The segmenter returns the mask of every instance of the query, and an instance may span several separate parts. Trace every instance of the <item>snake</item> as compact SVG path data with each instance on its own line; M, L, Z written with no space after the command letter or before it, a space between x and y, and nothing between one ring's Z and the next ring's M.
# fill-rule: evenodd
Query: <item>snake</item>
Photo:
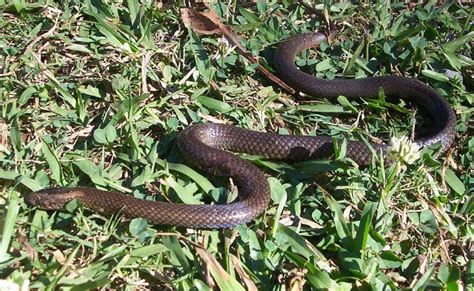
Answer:
M282 135L270 132L261 132L218 123L198 123L185 128L177 137L177 146L187 164L209 175L231 178L238 191L238 200L227 204L189 204L144 200L122 193L82 187L68 188L50 188L31 193L25 200L29 205L48 210L62 210L72 199L77 199L88 209L108 216L118 212L129 218L141 217L154 224L207 229L230 228L251 222L263 213L269 205L271 193L269 183L265 174L255 165L235 153L245 153L285 162L291 162L315 159L333 159L336 140L330 136ZM348 98L375 98L382 89L387 98L404 99L413 104L433 120L430 124L431 133L413 142L421 147L425 147L439 143L442 151L446 151L454 141L456 117L449 103L431 87L416 79L400 76L379 76L357 79L320 79L299 69L294 62L298 53L312 47L316 47L327 39L326 35L320 32L299 34L281 41L274 55L274 63L280 79L298 91L313 96L322 97L333 100L342 95ZM386 158L388 146L384 143L374 144L358 141L348 141L346 156L361 165L369 165L376 154L381 152Z

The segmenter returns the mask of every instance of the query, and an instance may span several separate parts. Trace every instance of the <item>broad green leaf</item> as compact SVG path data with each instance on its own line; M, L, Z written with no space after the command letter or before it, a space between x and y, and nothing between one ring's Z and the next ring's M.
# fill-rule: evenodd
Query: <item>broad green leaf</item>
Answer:
M352 236L351 232L347 223L339 206L339 203L333 198L325 194L324 195L324 199L334 215L334 221L336 228L337 233L339 237L341 240L347 237L351 238Z
M337 105L321 104L317 104L315 105L299 105L298 104L297 109L305 111L317 112L326 113L349 113L349 111L345 110L344 107Z
M164 182L172 188L183 203L188 204L203 204L200 200L195 198L193 194L185 188L177 183L173 177L169 176L168 177L164 179Z
M88 87L80 86L77 90L83 94L86 94L94 97L101 98L101 93L100 95L99 89L91 85L86 86Z
M111 125L108 125L104 128L99 128L94 131L94 140L100 144L109 144L113 143L117 136L116 128Z
M472 31L467 34L457 38L449 42L442 45L443 50L446 52L454 53L457 49L464 45L468 44L471 39L474 39L474 31Z
M316 67L316 71L319 72L328 70L332 68L333 67L331 63L331 59L329 58L327 58L317 64Z
M239 8L239 11L249 23L257 23L262 21L249 10L244 8Z
M136 20L139 15L140 8L140 4L139 1L133 0L127 0L129 12L131 23L133 24Z
M17 226L16 223L20 207L18 193L16 192L10 192L8 201L8 205L5 218L3 222L2 227L0 241L0 264L10 259L9 248L11 240L15 232L14 230Z
M134 237L136 237L137 236L147 228L148 224L146 220L142 218L135 218L130 221L129 228L130 234Z
M362 251L366 247L368 235L371 228L371 224L372 216L375 210L375 205L371 202L367 202L365 205L356 235L354 240L354 244L353 251Z
M51 172L52 177L58 184L62 185L61 165L57 156L53 151L49 145L44 141L43 140L41 144L41 148L44 158L45 158Z
M424 290L426 286L427 286L431 279L434 274L434 270L435 270L433 266L431 266L431 268L430 266L416 283L413 288L413 290Z
M137 258L141 258L154 256L154 255L159 253L163 253L167 251L167 248L162 244L152 244L154 245L149 245L134 249L130 253L132 260L136 260Z
M457 281L461 279L461 273L459 267L455 266L449 266L445 264L442 264L439 268L438 274L438 278L445 284L455 283L455 285Z
M449 78L445 75L431 70L425 69L420 72L425 76L438 81L445 82L449 82Z
M211 191L214 187L209 181L208 179L186 165L174 163L169 163L163 160L160 159L155 162L163 168L168 167L171 171L176 171L185 175L192 179L195 182L207 193Z
M197 103L198 102L205 107L215 110L219 112L224 113L230 111L233 107L227 103L211 98L204 96L200 96L196 98Z
M196 66L204 83L209 84L213 77L215 71L209 59L208 55L201 42L197 35L189 28L190 44L191 48L193 52L195 58Z
M287 195L285 187L282 185L278 179L271 177L268 180L270 187L270 188L272 195L272 200L276 203L278 203L278 207L276 212L275 214L274 221L272 229L272 237L275 237L276 234L279 226L279 222L281 214L283 210L286 205L287 199Z
M70 50L84 53L88 54L92 54L93 52L85 46L81 44L71 44L67 46L66 49Z
M24 105L28 102L32 95L36 93L37 91L36 87L32 86L24 90L20 96L18 102L20 105Z
M403 261L402 259L393 252L388 250L386 251L382 251L379 256L382 261L381 260L380 268L389 269L393 269L398 268L402 265Z
M20 131L18 123L17 116L15 116L12 121L10 128L10 140L13 147L16 151L18 151L22 149L22 144Z
M466 269L466 286L467 288L471 288L474 287L474 260L470 260L467 264Z
M365 45L365 39L362 39L362 40L356 49L356 50L353 55L352 55L346 68L344 71L345 72L349 72L351 71L354 64L357 59L362 51Z
M5 180L14 180L18 178L21 175L14 171L10 171L0 170L0 179Z
M454 68L458 70L461 69L462 65L462 60L455 55L454 53L450 52L445 52L444 55L451 65Z
M190 267L189 261L184 252L177 238L173 236L164 236L162 239L164 245L168 248L171 259L173 264L183 267L187 272L191 271L191 265Z
M310 243L305 240L297 233L290 228L282 225L280 225L278 229L278 234L283 236L283 237L287 242L298 254L303 256L307 259L313 257L323 259L324 257L320 252L316 250L314 246L309 247Z
M345 109L349 109L352 113L356 113L358 112L357 110L350 102L345 96L339 96L337 99L337 100Z
M451 188L453 190L457 193L460 194L464 194L466 190L464 184L456 175L451 169L447 169L445 172L445 177L444 177L446 182ZM437 171L441 174L441 170Z
M79 159L73 162L84 174L88 175L92 182L96 185L103 186L104 188L107 184L103 178L102 176L102 172L100 168L89 160L81 160Z

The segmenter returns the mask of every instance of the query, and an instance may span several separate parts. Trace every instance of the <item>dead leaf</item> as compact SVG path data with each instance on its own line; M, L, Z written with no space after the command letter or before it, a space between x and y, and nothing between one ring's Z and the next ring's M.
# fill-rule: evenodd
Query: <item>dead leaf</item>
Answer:
M207 269L211 269L215 271L217 273L209 272L213 277L218 276L225 281L229 280L230 276L219 263L215 257L206 250L200 247L195 247L196 251L203 261L207 266L206 270ZM213 280L209 282L207 282L211 288L212 289L213 289L217 286ZM211 279L209 276L207 279Z
M195 9L189 8L181 8L181 18L186 27L191 27L196 33L200 34L211 35L218 34L224 36L230 43L236 47L239 53L251 63L257 65L257 68L263 75L276 84L292 94L294 94L295 90L265 68L259 64L258 60L242 46L240 38L232 29L231 27L226 25L221 22L217 14L207 6L208 12L201 12Z
M220 34L220 30L218 25L217 25L209 18L195 10L190 8L181 8L181 18L186 28L192 28L195 32L199 34L210 35Z
M208 265L217 271L219 276L225 280L229 280L231 276L227 273L214 256L205 249L202 248L197 246L196 251L203 261Z
M324 226L321 225L311 220L301 217L299 218L301 225L307 226L312 229L324 229Z
M1 120L0 123L0 146L8 147L7 146L7 138L9 135L8 126L4 123Z
M247 290L253 291L254 290L258 290L257 286L255 284L251 279L249 275L245 272L242 266L240 261L236 256L231 254L230 257L233 264L236 270L240 277L244 282L247 288Z
M306 283L305 276L308 270L301 270L295 269L291 271L291 275L292 275L289 279L288 284L289 290L294 291L299 291L304 289L305 281Z
M25 250L28 256L32 261L36 260L37 256L37 252L35 248L31 245L27 239L27 237L22 233L20 233L19 237L19 241Z
M94 126L93 125L89 125L84 128L80 130L72 132L69 135L69 140L72 141L80 137L88 137L90 136L92 131L94 128Z
M61 251L57 249L58 250L53 251L53 255L58 263L62 265L63 264L65 263L66 259L64 255Z

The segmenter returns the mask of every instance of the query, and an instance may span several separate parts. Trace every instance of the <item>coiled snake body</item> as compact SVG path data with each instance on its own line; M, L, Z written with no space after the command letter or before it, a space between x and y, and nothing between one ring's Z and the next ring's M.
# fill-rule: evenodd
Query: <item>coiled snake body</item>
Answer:
M266 176L255 166L228 151L262 155L267 158L290 161L331 158L333 154L333 142L331 137L319 136L294 136L260 132L224 125L207 123L190 126L179 135L178 146L185 159L192 165L212 175L227 176L232 178L239 191L239 202L223 205L190 205L140 200L129 195L88 188L57 188L47 189L30 194L26 200L29 204L46 209L60 209L71 200L77 198L88 208L106 214L110 214L120 211L127 217L143 217L152 223L181 226L193 228L226 228L249 222L264 212L270 202L270 191ZM275 55L275 63L280 77L295 89L310 95L334 98L343 95L349 98L377 96L381 87L387 97L403 98L416 105L434 120L433 132L430 136L414 141L421 146L426 146L440 142L444 151L453 143L455 131L455 115L448 102L433 89L417 80L403 77L393 76L376 77L352 80L322 80L301 71L294 65L294 59L297 53L307 48L316 46L327 38L321 33L309 33L291 37L280 44ZM372 153L364 143L352 141L348 143L347 156L363 166L372 160ZM386 151L386 145L373 145L373 149Z

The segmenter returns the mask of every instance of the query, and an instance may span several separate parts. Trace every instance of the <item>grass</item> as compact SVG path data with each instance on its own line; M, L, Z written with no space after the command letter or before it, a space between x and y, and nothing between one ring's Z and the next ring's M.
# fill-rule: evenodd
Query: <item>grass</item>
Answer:
M71 202L65 212L48 212L28 208L23 199L29 192L52 186L88 186L121 191L144 199L167 200L179 203L219 202L228 201L228 180L205 177L183 164L174 142L178 132L192 123L221 122L252 129L295 134L329 134L335 137L373 141L399 135L410 135L413 123L430 126L405 104L391 104L380 98L332 103L320 99L310 100L288 95L263 77L231 47L215 36L198 36L180 23L179 4L127 1L21 1L0 1L0 178L1 192L0 287L13 286L47 289L115 288L120 289L269 289L367 289L398 288L463 290L474 288L473 237L474 142L472 122L473 104L472 6L453 2L406 5L392 0L377 4L338 3L313 6L318 11L325 11L338 32L335 42L299 56L297 63L316 76L326 78L358 78L375 75L400 74L421 79L447 98L458 116L455 146L445 154L436 157L436 148L424 151L420 160L400 172L395 165L387 167L375 159L371 167L361 168L345 159L342 146L338 161L310 161L291 166L245 155L268 173L273 197L268 211L253 223L228 230L192 230L150 225L142 219L126 220L119 215L105 218ZM325 20L300 4L289 1L238 5L230 0L213 5L222 21L232 26L243 39L243 45L271 71L274 48L281 39L300 32L326 30Z

